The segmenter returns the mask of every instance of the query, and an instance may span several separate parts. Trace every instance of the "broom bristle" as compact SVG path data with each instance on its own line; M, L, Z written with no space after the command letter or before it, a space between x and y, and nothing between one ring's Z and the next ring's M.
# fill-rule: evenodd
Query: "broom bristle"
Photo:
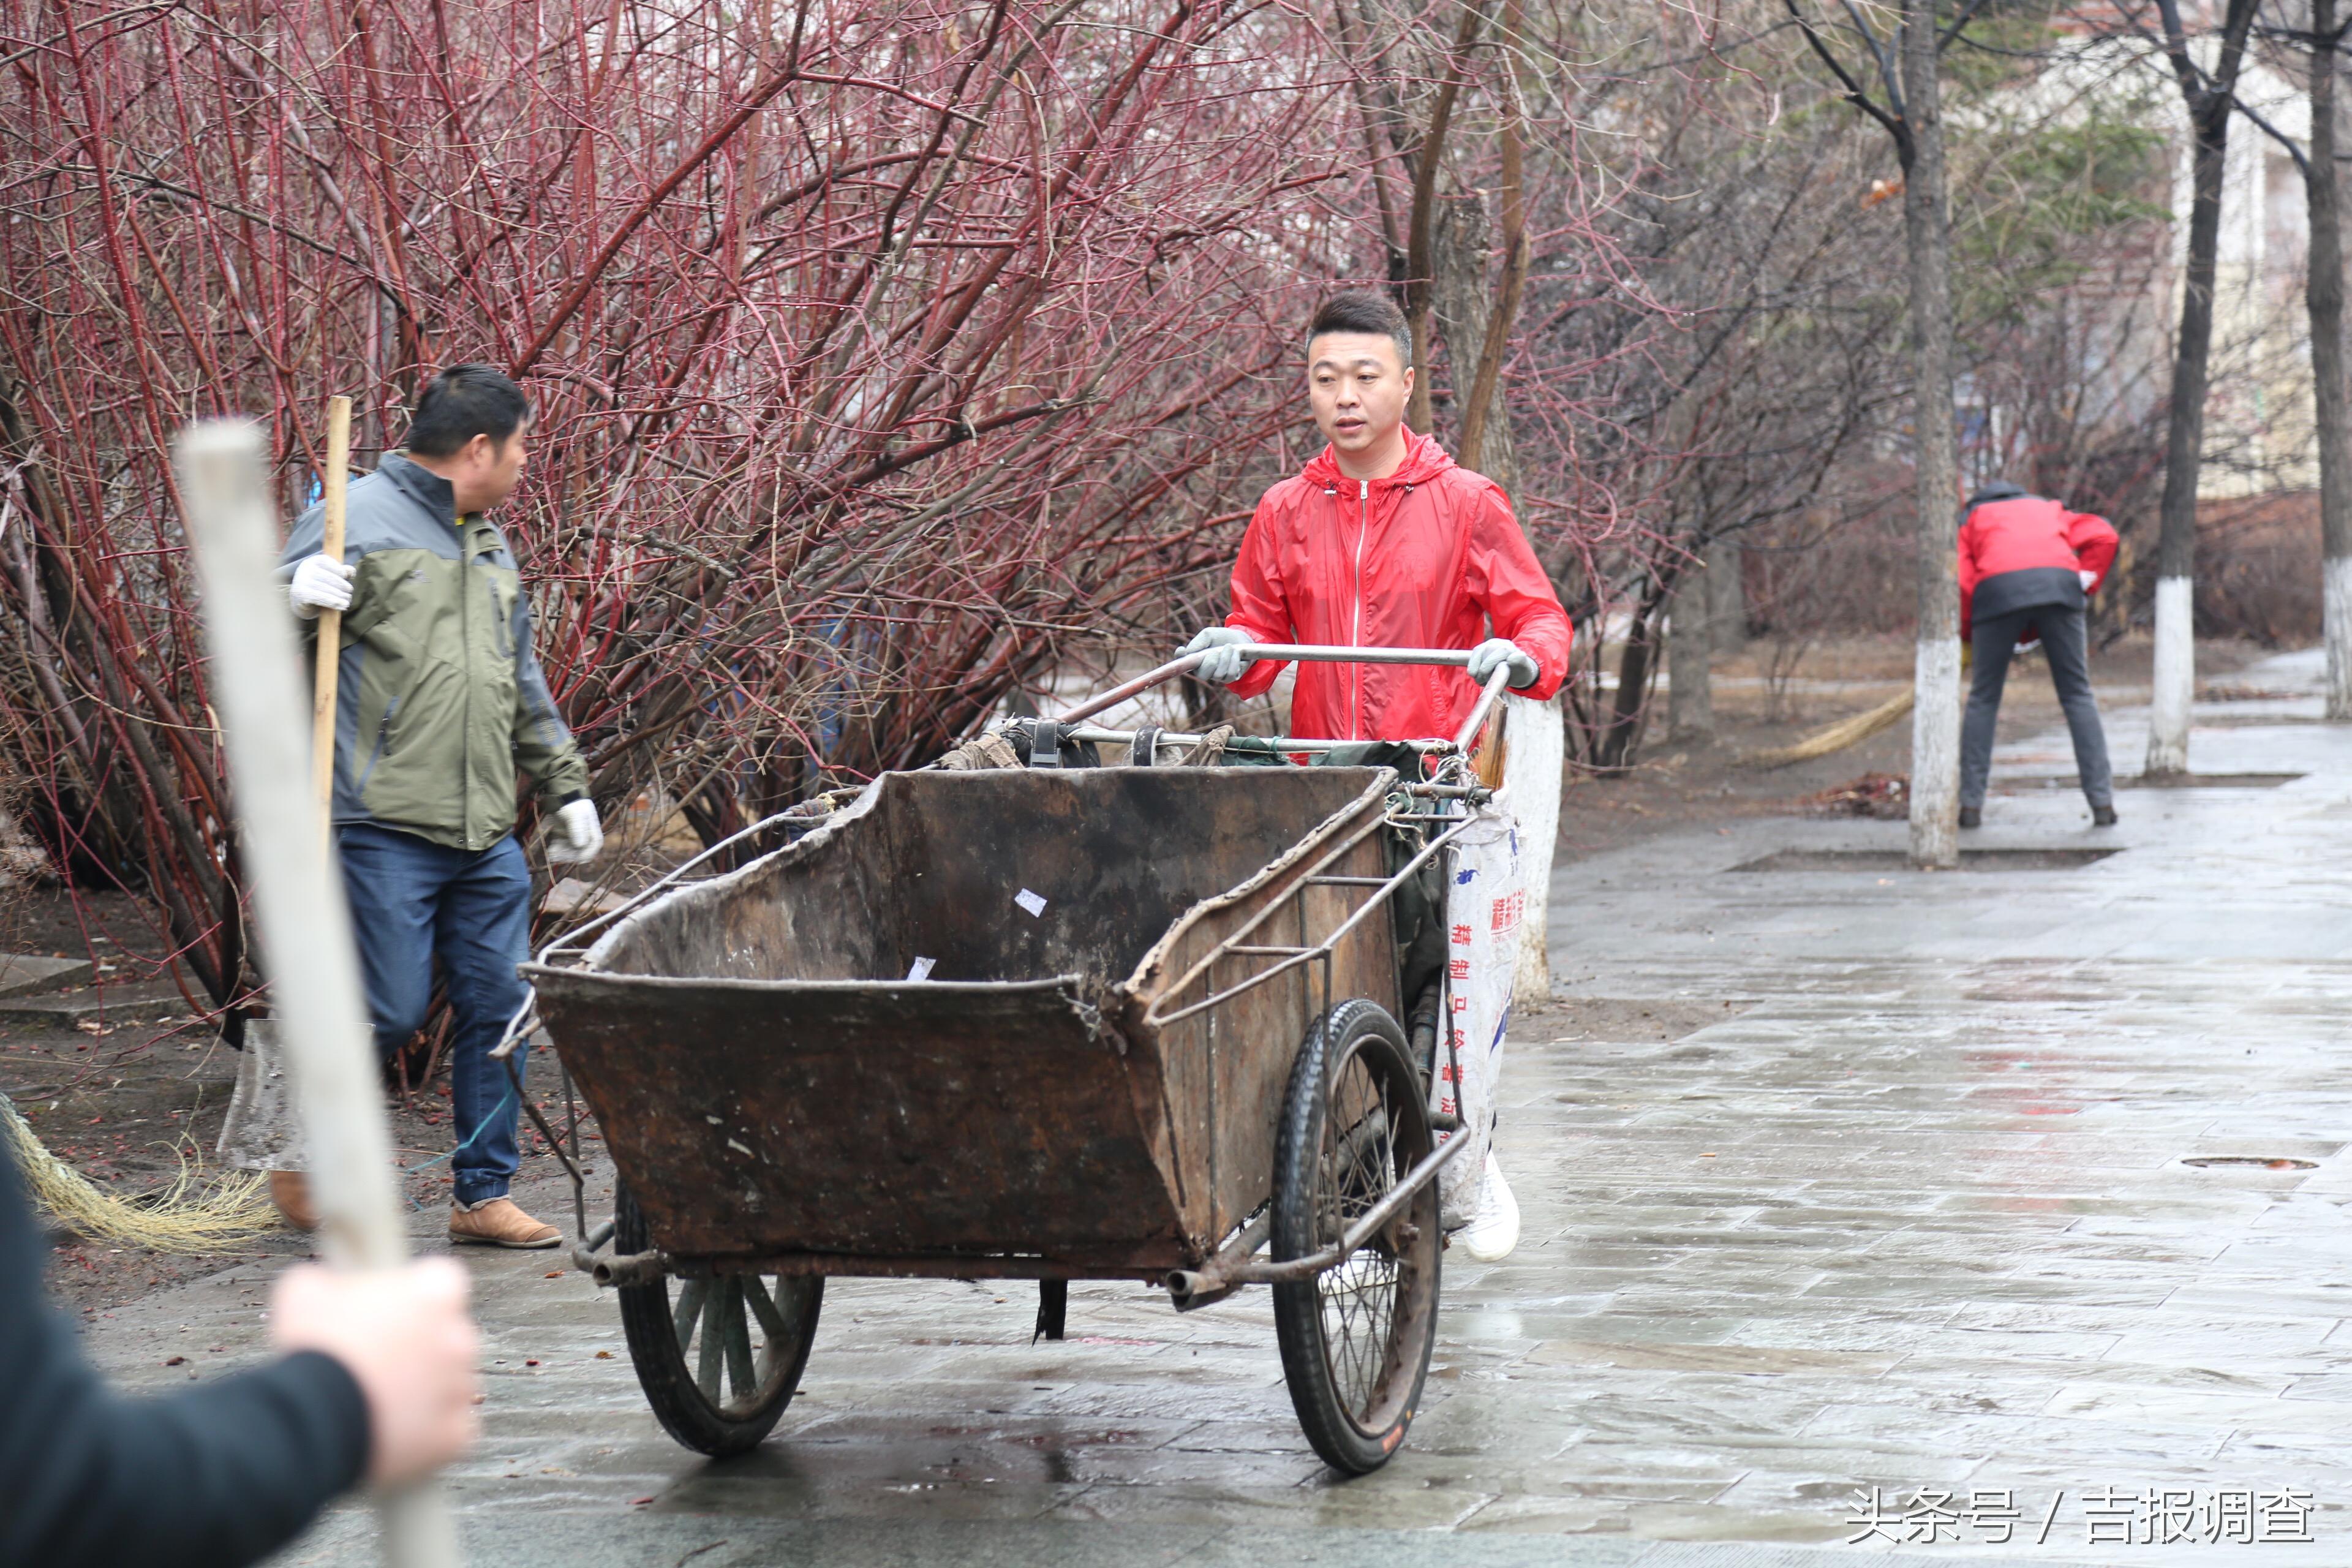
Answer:
M198 1167L183 1152L179 1173L168 1188L132 1202L102 1192L48 1152L5 1093L0 1095L0 1131L36 1202L61 1224L79 1235L173 1253L213 1253L279 1227L280 1222L266 1191L266 1175L257 1173L198 1185Z
M1912 710L1916 699L1916 690L1909 689L1884 704L1832 725L1792 745L1750 752L1738 759L1746 764L1766 768L1775 768L1824 756L1854 744L1888 728Z

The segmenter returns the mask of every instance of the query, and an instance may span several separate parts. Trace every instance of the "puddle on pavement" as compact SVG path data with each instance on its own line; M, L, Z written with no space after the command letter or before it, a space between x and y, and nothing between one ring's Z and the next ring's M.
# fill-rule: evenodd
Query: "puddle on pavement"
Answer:
M1729 868L1736 873L1784 872L1872 872L1910 869L1906 852L1900 850L1784 849ZM1966 849L1960 853L1959 871L2049 871L2072 869L2094 864L2120 852L2117 848L2021 847Z

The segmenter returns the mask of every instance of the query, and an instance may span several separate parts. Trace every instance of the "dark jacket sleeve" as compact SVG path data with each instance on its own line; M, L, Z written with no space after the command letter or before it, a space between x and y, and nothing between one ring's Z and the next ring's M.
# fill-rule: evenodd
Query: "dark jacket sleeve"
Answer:
M304 1352L157 1399L126 1400L109 1392L80 1354L72 1327L44 1296L42 1251L10 1154L0 1145L0 1565L79 1568L136 1563L142 1568L223 1568L257 1562L297 1536L330 1500L356 1482L365 1468L369 1438L365 1401L351 1373L328 1355Z

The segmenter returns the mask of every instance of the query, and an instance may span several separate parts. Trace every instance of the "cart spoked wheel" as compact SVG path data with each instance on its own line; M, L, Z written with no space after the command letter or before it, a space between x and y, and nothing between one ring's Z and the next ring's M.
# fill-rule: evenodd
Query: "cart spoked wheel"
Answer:
M1286 1378L1300 1424L1318 1455L1338 1470L1359 1475L1380 1468L1399 1447L1418 1407L1436 1330L1441 1242L1438 1189L1433 1180L1360 1249L1309 1281L1274 1285L1276 1323ZM1338 1242L1433 1148L1433 1131L1402 1032L1388 1013L1373 1003L1354 999L1333 1008L1302 1044L1286 1092L1277 1143L1271 1250L1277 1261L1307 1257Z
M821 1277L769 1277L743 1274L661 1280L618 1288L624 1330L641 1386L663 1427L683 1446L712 1457L740 1453L757 1446L774 1426L797 1388L816 1331L824 1282ZM616 1194L614 1243L618 1254L644 1251L652 1245L643 1215L625 1186Z

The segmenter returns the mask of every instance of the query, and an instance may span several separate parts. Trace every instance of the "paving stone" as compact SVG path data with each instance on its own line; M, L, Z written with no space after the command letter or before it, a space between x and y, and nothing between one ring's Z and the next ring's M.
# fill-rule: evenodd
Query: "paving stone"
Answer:
M0 1029L13 1026L68 1028L155 1019L189 1012L187 1000L173 983L164 981L126 984L0 1001Z
M94 976L94 965L89 960L61 958L33 954L0 953L0 997L15 996L85 984Z

